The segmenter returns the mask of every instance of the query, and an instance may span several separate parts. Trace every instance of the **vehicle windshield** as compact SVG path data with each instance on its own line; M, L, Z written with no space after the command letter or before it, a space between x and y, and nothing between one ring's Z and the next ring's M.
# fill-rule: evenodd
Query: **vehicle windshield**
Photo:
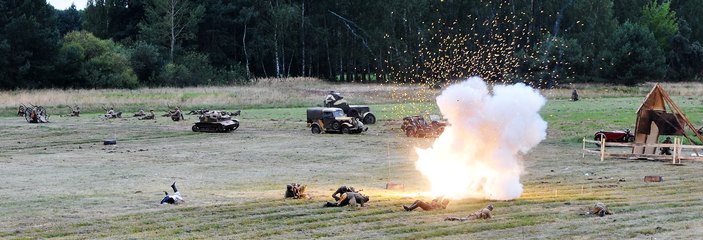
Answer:
M335 118L338 117L345 117L345 115L343 111L342 110L338 110L333 112Z

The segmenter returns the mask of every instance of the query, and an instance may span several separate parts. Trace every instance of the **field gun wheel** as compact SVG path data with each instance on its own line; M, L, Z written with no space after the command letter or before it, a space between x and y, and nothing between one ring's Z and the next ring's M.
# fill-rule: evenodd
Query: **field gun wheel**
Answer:
M603 133L598 133L594 136L594 140L600 142L602 138L603 139L606 139L607 142L607 139L605 134ZM600 143L596 143L594 144L598 147L600 147Z

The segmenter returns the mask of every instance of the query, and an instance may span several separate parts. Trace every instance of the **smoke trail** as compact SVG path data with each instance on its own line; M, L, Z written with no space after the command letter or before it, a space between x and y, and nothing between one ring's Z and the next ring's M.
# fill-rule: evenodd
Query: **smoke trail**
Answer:
M449 86L436 99L441 112L447 119L449 123L442 135L438 137L430 149L415 149L419 157L415 167L431 181L433 195L455 198L482 198L498 200L507 200L519 197L523 189L519 179L523 172L521 156L545 139L547 124L538 113L546 101L537 91L523 84L507 85L495 85L491 94L481 77L472 77L465 81Z

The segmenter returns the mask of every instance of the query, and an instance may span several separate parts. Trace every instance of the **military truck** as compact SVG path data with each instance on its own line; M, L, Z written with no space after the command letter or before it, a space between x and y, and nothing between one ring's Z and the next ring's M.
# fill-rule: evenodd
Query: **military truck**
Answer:
M313 134L318 134L322 132L339 133L348 134L355 133L359 133L369 130L358 118L346 116L341 108L328 108L316 107L307 109L307 119L308 127L310 127Z
M369 106L365 105L349 105L338 92L331 91L327 96L324 101L324 107L329 107L338 108L342 109L347 116L352 117L359 118L365 124L375 124L376 118L374 114L370 110Z

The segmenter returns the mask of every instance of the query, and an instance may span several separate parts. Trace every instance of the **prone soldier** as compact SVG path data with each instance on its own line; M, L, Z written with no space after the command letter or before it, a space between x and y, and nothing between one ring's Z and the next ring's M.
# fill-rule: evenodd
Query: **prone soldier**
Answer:
M489 204L488 206L480 210L470 214L466 217L461 218L455 217L449 217L445 218L445 221L463 221L479 219L488 219L492 218L491 213L494 208L492 204Z

